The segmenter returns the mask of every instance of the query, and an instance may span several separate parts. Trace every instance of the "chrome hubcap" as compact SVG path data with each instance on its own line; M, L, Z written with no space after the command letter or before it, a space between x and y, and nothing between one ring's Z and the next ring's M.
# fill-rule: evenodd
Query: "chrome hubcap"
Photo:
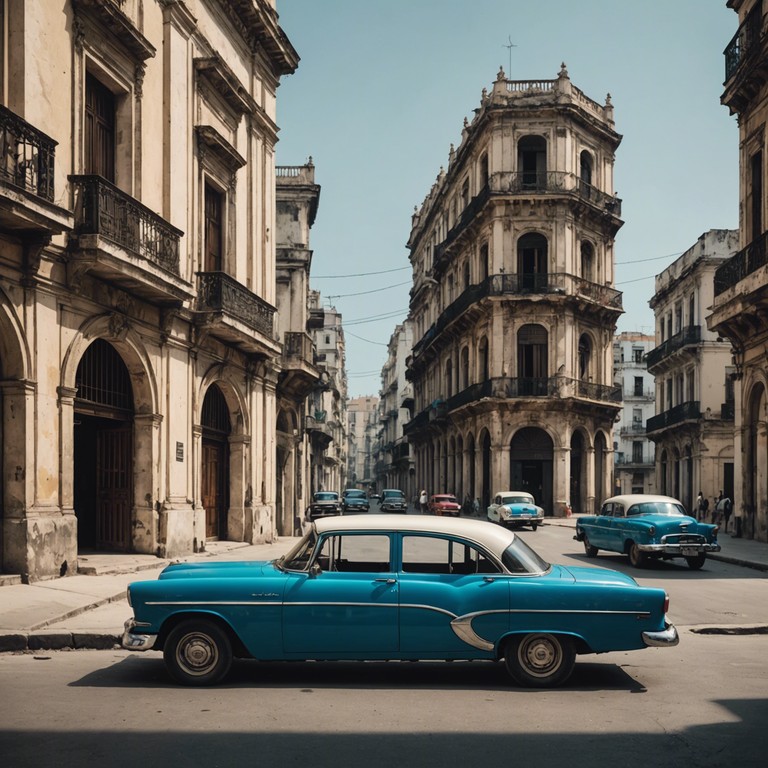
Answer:
M210 670L216 663L218 659L218 653L215 643L208 636L197 633L193 633L184 637L179 643L177 657L180 664L191 674L203 674Z

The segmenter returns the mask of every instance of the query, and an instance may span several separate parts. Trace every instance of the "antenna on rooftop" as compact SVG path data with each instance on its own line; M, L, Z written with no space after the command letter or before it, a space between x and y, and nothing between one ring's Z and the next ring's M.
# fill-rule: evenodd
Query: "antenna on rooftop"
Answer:
M508 79L511 78L511 71L512 69L511 64L511 60L512 48L517 47L516 44L512 43L511 36L510 34L508 37L508 44L501 46L508 49L509 53L509 67L507 75Z

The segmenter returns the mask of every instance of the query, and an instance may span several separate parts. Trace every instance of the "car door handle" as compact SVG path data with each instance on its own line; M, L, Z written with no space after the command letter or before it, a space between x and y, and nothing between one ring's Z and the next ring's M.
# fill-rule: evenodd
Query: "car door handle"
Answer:
M495 580L495 578L490 576L485 576L484 578L483 576L483 581L489 583L493 583Z
M389 577L391 578L377 578L373 581L378 582L380 582L389 584L393 584L397 583L397 579L393 578Z

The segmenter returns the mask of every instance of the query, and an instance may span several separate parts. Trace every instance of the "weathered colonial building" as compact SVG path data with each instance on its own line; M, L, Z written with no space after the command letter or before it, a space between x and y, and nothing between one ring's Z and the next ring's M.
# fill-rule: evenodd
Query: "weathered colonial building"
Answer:
M349 487L365 489L375 488L375 483L373 447L377 439L378 423L378 398L374 396L363 396L348 400L347 404L348 438L348 464L347 477Z
M511 81L500 71L490 93L485 92L471 122L465 120L461 141L413 218L409 244L413 275L410 308L415 343L408 373L414 385L415 415L405 430L415 452L418 485L431 492L454 491L461 497L479 498L484 509L495 490L510 488L529 490L549 514L561 515L569 500L576 512L589 512L610 492L613 469L613 423L621 408L621 390L614 385L612 341L617 319L622 311L621 294L614 286L614 239L621 225L621 204L613 189L614 155L622 137L615 131L611 99L600 105L572 84L564 66L555 80Z
M700 236L697 242L656 277L654 296L649 303L654 312L656 328L656 346L647 354L648 371L654 375L656 387L656 414L646 422L646 432L656 446L655 457L658 492L679 498L688 510L693 510L698 491L712 500L721 489L732 498L733 490L733 395L730 345L705 327L705 318L713 299L714 272L737 250L738 234L735 230L710 230Z
M734 368L734 406L735 422L733 456L734 510L738 533L768 542L768 312L768 209L766 205L768 142L766 127L768 120L768 31L764 0L730 0L725 4L738 13L739 28L725 50L725 88L721 100L738 119L739 133L740 197L739 251L728 261L720 266L715 274L712 313L706 320L710 329L731 342Z
M636 332L623 332L614 338L614 365L615 381L622 391L623 408L618 422L614 428L615 459L614 464L614 494L651 493L656 492L655 475L654 444L649 440L646 431L646 421L655 414L655 394L654 377L647 371L646 354L656 345L654 336Z
M394 488L402 490L410 501L417 492L415 486L415 463L411 455L409 441L404 435L404 426L410 419L410 412L407 406L412 399L412 385L406 379L406 362L411 352L413 340L410 323L406 321L396 327L389 341L386 361L382 369L379 408L379 428L378 451L376 458L377 476L377 488Z
M284 347L277 387L278 407L276 430L276 518L278 534L292 535L301 531L301 519L310 501L310 465L308 460L312 451L309 438L312 430L307 428L307 416L314 416L307 407L308 399L321 382L321 371L316 362L315 343L309 331L322 324L323 314L316 311L310 315L309 305L310 291L309 282L312 253L309 247L310 231L317 213L320 190L314 179L314 166L310 160L305 166L278 166L276 170L277 231L277 302L278 336Z
M276 534L276 396L282 360L275 318L275 100L280 77L296 69L299 58L279 26L274 0L157 0L153 1L69 0L54 4L1 0L0 11L0 361L2 570L38 579L72 573L84 548L175 555L202 548L211 537L264 542Z

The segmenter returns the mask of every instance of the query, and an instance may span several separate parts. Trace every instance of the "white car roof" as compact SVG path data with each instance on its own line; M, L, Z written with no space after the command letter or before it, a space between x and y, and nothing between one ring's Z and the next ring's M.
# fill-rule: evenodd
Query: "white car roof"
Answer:
M636 504L654 502L666 502L684 506L680 500L665 495L645 494L625 494L611 497L605 500L602 504L611 503L620 503L627 507Z
M318 534L340 532L384 532L429 533L453 535L462 537L482 546L500 558L502 554L515 538L515 533L505 528L484 520L414 515L396 516L381 514L372 514L363 516L335 517L316 520L313 524Z
M524 491L509 490L507 491L498 491L494 497L497 496L518 495L533 499L533 495L528 492Z

